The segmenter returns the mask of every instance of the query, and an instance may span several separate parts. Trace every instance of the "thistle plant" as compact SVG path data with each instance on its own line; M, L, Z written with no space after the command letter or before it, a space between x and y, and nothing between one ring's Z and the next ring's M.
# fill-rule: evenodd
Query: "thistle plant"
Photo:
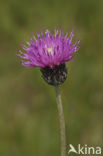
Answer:
M17 54L20 58L23 66L39 67L42 74L43 79L49 84L53 86L54 86L56 95L57 105L59 117L60 125L60 129L61 147L61 156L66 156L66 142L65 127L65 123L63 110L61 97L60 90L60 85L66 80L68 71L67 70L65 62L72 61L73 58L75 53L79 50L79 45L80 41L78 40L73 44L72 40L74 35L73 31L71 32L69 36L68 35L68 31L65 35L63 32L63 31L55 29L54 32L53 36L49 30L45 30L45 34L41 33L37 33L37 38L33 35L29 42L25 41L26 43L26 47L25 45L21 45L23 51L19 50L19 54Z

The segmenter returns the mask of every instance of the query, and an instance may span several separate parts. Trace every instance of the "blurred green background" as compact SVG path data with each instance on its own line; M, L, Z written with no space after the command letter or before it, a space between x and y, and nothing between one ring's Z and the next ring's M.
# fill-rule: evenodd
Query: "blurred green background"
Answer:
M54 26L61 27L65 32L69 28L69 32L74 28L75 35L75 39L81 39L81 47L78 53L75 57L75 61L70 63L69 64L69 73L66 82L62 85L61 90L64 110L66 123L67 151L71 142L77 149L77 144L92 146L99 146L103 147L103 1L101 0L43 0L4 0L0 0L0 156L60 156L60 146L59 125L57 108L54 90L54 88L46 84L42 78L39 69L28 69L21 66L20 61L16 55L17 51L19 48L19 43L24 43L24 39L29 40L32 34L38 31L44 31L47 27L53 32Z

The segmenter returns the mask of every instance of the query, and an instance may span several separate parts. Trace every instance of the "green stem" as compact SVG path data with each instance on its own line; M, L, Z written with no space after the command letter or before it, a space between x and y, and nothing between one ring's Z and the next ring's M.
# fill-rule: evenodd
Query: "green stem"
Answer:
M61 97L60 92L59 86L55 86L56 97L58 110L59 115L60 127L61 142L61 156L66 156L66 142L65 127L65 123L63 110Z

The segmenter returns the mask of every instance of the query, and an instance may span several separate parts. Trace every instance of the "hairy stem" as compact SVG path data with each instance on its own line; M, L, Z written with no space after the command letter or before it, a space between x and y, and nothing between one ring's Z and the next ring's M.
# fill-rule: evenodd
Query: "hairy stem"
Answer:
M65 127L65 123L63 110L61 97L60 92L59 86L55 86L56 97L58 110L59 115L60 129L61 143L61 156L66 156L66 142Z

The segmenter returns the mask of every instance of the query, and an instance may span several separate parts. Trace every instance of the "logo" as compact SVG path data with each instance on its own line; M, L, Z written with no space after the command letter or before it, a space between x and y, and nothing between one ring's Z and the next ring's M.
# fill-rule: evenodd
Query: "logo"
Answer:
M89 154L87 155L92 154L96 154L100 155L102 152L101 147L100 146L94 147L88 147L87 145L81 146L79 143L76 149L72 144L69 144L69 149L68 154L73 153L71 152L78 154Z

